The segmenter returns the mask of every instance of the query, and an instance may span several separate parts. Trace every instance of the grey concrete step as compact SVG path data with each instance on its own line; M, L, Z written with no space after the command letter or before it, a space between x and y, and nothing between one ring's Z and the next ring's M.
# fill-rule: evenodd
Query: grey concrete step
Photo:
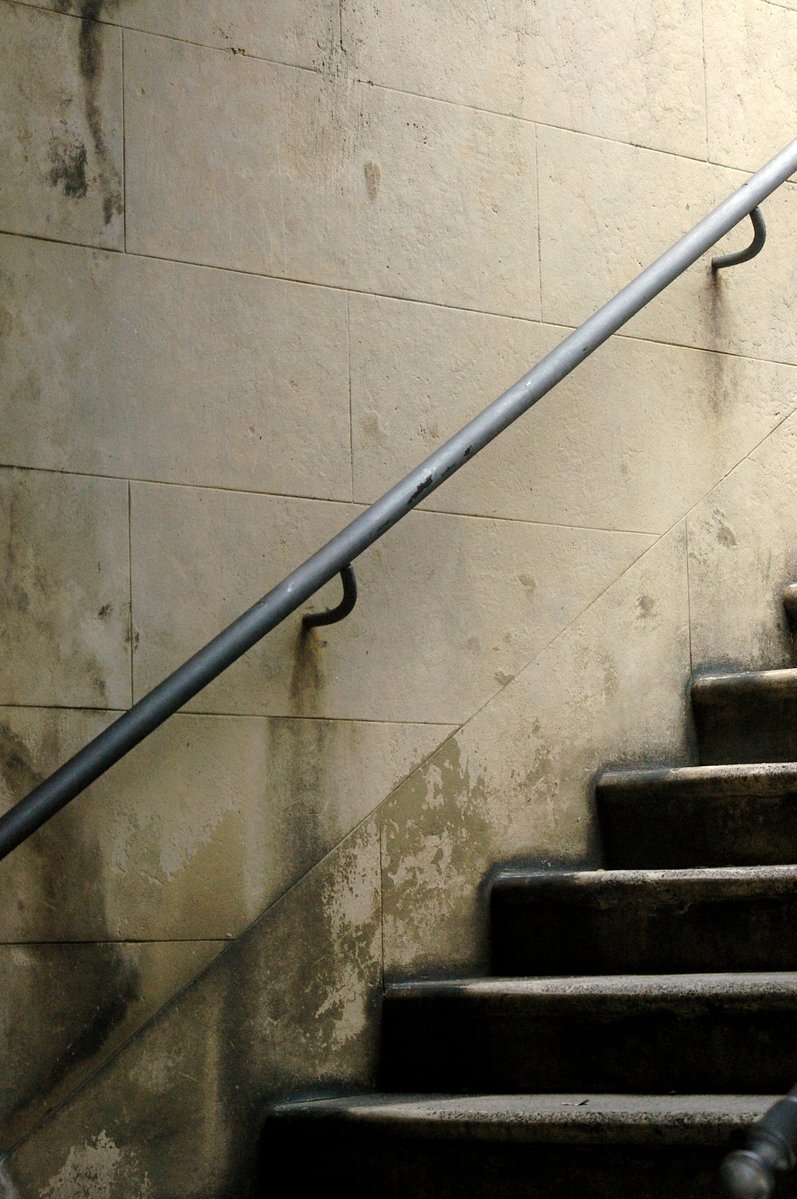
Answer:
M691 694L701 763L797 762L797 668L699 676L693 681Z
M530 1199L637 1194L656 1199L678 1194L690 1199L717 1199L717 1162L746 1126L771 1106L772 1095L642 1095L569 1093L559 1094L426 1095L376 1095L287 1104L275 1110L266 1123L261 1152L263 1180L273 1179L276 1160L283 1160L301 1195L320 1185L359 1199L378 1193L392 1199L463 1199Z
M790 763L767 763L748 765L722 765L659 770L606 772L597 780L596 797L605 866L624 868L680 868L708 866L785 864L797 862L797 765Z
M563 1144L644 1144L653 1139L671 1144L726 1145L731 1133L746 1128L782 1096L763 1095L650 1095L593 1093L449 1095L380 1093L284 1103L270 1113L284 1127L300 1121L306 1128L328 1126L336 1136L351 1132L364 1137L373 1134L398 1140L421 1139L496 1141L540 1144L552 1141Z
M470 1092L585 1091L607 1092L786 1093L797 1078L797 1040L793 1035L797 1010L797 972L751 974L679 974L530 979L482 978L443 982L409 982L391 986L386 992L383 1015L382 1086L389 1090Z
M495 877L491 890L492 967L495 974L510 975L588 974L788 970L797 968L797 866L783 866L644 871L630 870L568 872L510 868Z

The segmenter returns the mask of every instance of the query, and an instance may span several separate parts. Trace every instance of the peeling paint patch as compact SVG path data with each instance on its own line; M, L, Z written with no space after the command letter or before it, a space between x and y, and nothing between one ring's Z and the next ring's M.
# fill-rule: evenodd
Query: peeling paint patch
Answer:
M364 166L364 173L368 198L372 201L376 200L379 190L381 179L381 170L380 165L372 161L368 161Z
M153 1193L149 1178L146 1174L140 1179L136 1161L116 1145L104 1129L92 1139L81 1146L72 1148L61 1170L51 1178L41 1192L41 1199L118 1199L123 1194L129 1199L150 1199Z

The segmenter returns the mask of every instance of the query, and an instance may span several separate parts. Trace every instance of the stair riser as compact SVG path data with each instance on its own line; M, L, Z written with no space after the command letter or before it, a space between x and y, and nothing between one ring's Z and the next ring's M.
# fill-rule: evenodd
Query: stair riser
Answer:
M573 886L543 884L514 889L497 887L492 894L493 973L500 975L547 975L704 972L736 970L790 970L797 962L797 889L778 896L697 897L667 892L667 885L620 888Z
M312 1128L303 1127L301 1134L281 1144L264 1144L262 1181L253 1194L268 1194L277 1161L283 1162L293 1186L300 1195L339 1193L350 1199L372 1199L377 1194L387 1199L529 1199L573 1199L577 1196L604 1199L633 1196L637 1199L672 1199L675 1195L696 1199L718 1199L717 1169L726 1147L673 1147L483 1144L464 1141L434 1142L412 1139L382 1141L365 1137L316 1136ZM791 1177L777 1192L785 1197L797 1196L797 1187Z
M752 691L742 692L722 703L704 703L697 697L692 697L701 764L707 765L757 762L797 762L797 697L763 696Z
M797 1017L797 999L788 1005L773 1001L729 1004L719 999L685 1001L649 1008L632 999L610 1008L599 996L587 1002L518 1003L511 1009L485 1001L466 1008L460 1004L403 1002L384 1005L382 1087L386 1090L466 1093L583 1091L629 1093L786 1093L797 1078L797 1043L793 1035Z
M638 793L624 789L622 793L602 792L599 787L596 794L603 847L603 861L606 868L680 868L743 865L775 865L797 863L797 792L778 795L679 796L672 797L661 791L654 796L641 787Z

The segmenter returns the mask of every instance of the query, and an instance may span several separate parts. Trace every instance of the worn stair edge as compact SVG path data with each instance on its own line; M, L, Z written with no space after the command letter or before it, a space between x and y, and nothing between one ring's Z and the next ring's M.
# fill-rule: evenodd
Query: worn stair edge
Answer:
M520 1143L725 1145L729 1136L753 1123L777 1100L777 1096L733 1095L518 1094L500 1095L401 1095L378 1093L370 1095L281 1104L270 1113L271 1120L329 1124L344 1133L394 1138L511 1142Z
M700 765L667 769L615 770L603 772L596 781L596 796L607 797L618 794L639 792L639 802L655 799L659 794L679 794L709 798L724 798L729 795L748 796L794 794L797 798L797 763L761 763Z
M603 898L620 900L637 892L645 892L656 903L703 898L762 897L794 894L797 900L797 864L761 866L615 869L572 871L539 870L510 867L499 871L492 881L492 893L500 896L502 900L524 902L529 892L547 888L559 892L594 893L597 900Z
M555 1015L572 1005L580 1005L585 1001L610 1007L614 1004L641 1003L668 1004L686 1000L709 1001L714 1005L717 1000L748 1006L752 1001L765 1001L768 1009L778 1004L797 1009L797 971L768 971L744 973L726 971L661 974L626 974L546 977L542 978L510 977L474 977L446 980L411 980L390 984L385 991L385 1004L435 1004L442 1000L465 1008L478 1007L485 1003L500 1005L510 1009L535 1000Z
M780 702L797 698L797 667L789 667L780 669L706 674L697 675L693 678L691 692L693 702L703 706L724 706L740 698L753 698L761 702Z

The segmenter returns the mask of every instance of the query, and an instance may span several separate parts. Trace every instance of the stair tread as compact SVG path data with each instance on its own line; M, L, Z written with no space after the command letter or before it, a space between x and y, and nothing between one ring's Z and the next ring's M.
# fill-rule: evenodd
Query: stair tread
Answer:
M720 672L703 674L695 677L692 683L692 698L700 703L706 704L725 702L725 693L729 692L734 697L738 697L740 692L753 692L765 697L780 699L797 695L797 668L792 667L765 670Z
M616 770L603 772L596 783L599 791L636 790L642 785L652 790L660 787L668 790L724 796L732 794L747 795L751 786L776 794L786 790L797 789L797 763L789 762L701 765L661 769Z
M512 999L602 999L663 1000L717 998L748 1000L759 998L797 998L797 971L763 971L759 972L718 972L714 973L595 975L551 977L478 977L447 980L410 980L389 985L386 989L386 999L395 1002L437 998L469 1000Z
M493 889L505 891L516 889L521 892L526 888L538 888L542 882L560 889L570 887L603 892L655 887L660 895L666 890L679 894L704 890L750 895L759 894L768 895L791 890L797 877L797 866L787 864L764 866L737 866L641 869L627 868L560 872L517 867L502 869L493 879Z
M277 1117L337 1121L395 1136L426 1136L435 1138L534 1141L570 1139L583 1142L596 1133L600 1140L653 1138L697 1142L744 1127L761 1116L779 1096L761 1095L646 1095L593 1093L559 1094L411 1094L377 1093L321 1100L286 1103L274 1110Z

